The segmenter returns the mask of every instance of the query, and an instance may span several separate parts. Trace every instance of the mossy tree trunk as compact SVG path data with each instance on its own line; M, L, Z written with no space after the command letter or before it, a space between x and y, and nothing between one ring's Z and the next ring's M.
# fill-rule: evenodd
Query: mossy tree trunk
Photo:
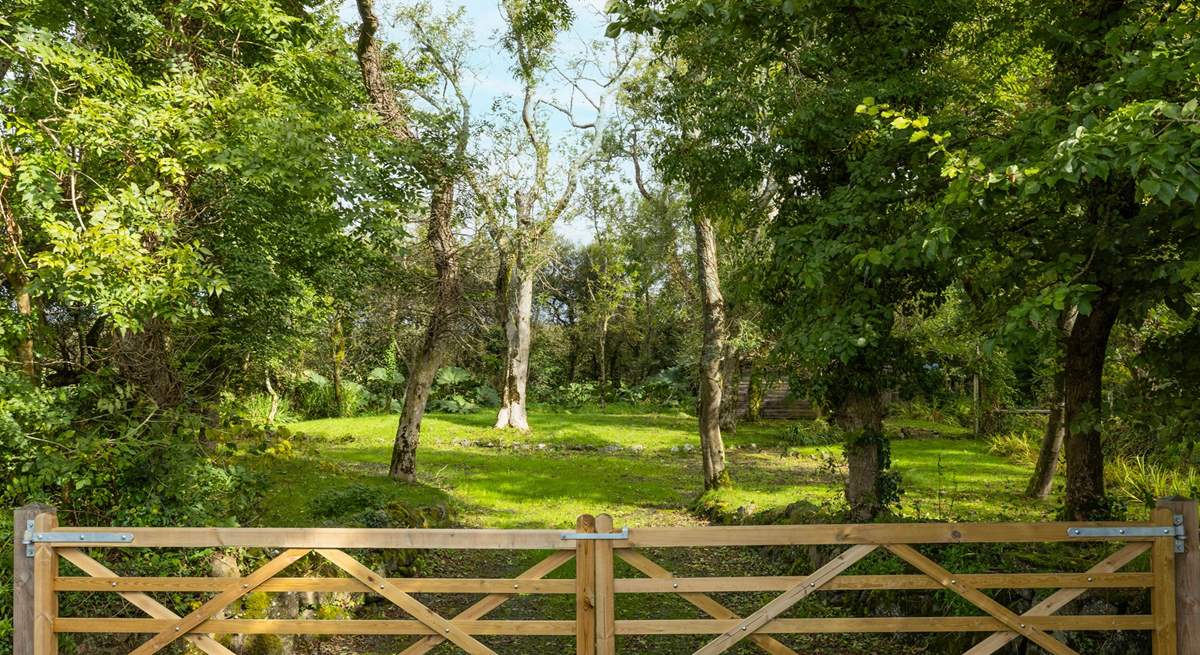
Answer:
M703 342L700 366L699 428L703 463L704 489L709 490L729 485L729 478L726 468L725 453L721 431L721 415L723 388L723 363L725 352L726 333L724 300L720 288L715 232L711 219L704 210L695 210L693 217L696 238L697 274L701 289L703 324Z

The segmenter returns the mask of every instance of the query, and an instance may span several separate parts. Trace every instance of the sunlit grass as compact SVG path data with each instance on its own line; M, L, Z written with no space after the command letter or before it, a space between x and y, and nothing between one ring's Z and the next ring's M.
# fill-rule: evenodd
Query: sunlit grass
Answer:
M535 411L531 414L532 434L493 430L491 413L427 416L423 425L417 485L394 482L385 477L397 419L394 415L312 421L289 426L293 431L310 435L309 448L298 458L269 466L271 486L261 519L264 524L301 525L313 522L306 505L314 494L348 484L365 485L387 499L403 500L416 505L448 504L467 525L504 528L570 526L577 514L609 512L620 525L671 525L697 522L686 508L700 491L700 467L695 418L683 414L624 411L620 413ZM897 439L891 448L894 467L903 475L905 492L901 514L911 518L973 520L1005 518L1037 519L1049 516L1053 506L1020 498L1027 474L1024 468L987 452L986 443L962 438ZM740 425L735 435L726 436L734 487L722 493L722 505L754 512L779 508L800 500L836 507L841 501L842 472L826 463L841 456L839 446L787 447L787 421ZM958 436L959 431L949 427L941 433Z

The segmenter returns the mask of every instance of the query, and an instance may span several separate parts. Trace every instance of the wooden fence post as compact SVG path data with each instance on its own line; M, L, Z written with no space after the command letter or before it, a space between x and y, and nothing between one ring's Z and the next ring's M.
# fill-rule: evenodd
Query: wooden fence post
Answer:
M1185 552L1176 554L1175 565L1175 606L1177 614L1177 651L1179 655L1200 655L1200 533L1200 518L1198 518L1197 501L1176 497L1158 500L1157 507L1167 509L1174 515L1182 515L1185 532Z
M615 655L615 611L613 542L608 540L596 541L595 557L596 618L596 655ZM609 514L601 514L596 519L596 533L613 533L613 520Z
M34 655L58 655L58 640L54 629L58 611L58 604L54 584L59 572L58 555L53 544L39 543L34 548L34 577L33 581L34 595ZM52 530L58 526L57 514L41 513L34 520L34 532L42 532Z
M575 566L576 588L576 615L577 655L595 655L595 540L577 540L576 545ZM578 516L576 527L577 533L592 533L596 532L594 516L589 515Z
M13 541L14 545L13 562L13 655L34 655L35 631L35 558L26 555L26 546L22 542L30 521L34 521L39 515L56 515L55 507L39 503L31 503L14 510L13 525Z

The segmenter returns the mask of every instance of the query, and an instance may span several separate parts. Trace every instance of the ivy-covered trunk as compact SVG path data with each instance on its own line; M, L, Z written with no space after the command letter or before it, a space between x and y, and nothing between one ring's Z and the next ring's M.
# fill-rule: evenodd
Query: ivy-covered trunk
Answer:
M706 490L722 487L729 483L720 423L723 390L722 373L726 336L724 300L721 291L714 228L710 218L702 209L694 213L698 275L701 291L703 322L703 343L700 364L699 428L703 463L704 486Z
M526 390L528 380L531 337L533 282L535 273L525 260L523 253L518 252L517 258L510 270L510 275L507 285L507 307L505 325L506 346L504 375L502 382L501 404L495 424L495 428L513 428L524 431L529 431Z
M1064 369L1064 404L1067 427L1066 446L1067 479L1065 504L1068 516L1075 520L1085 520L1105 512L1104 457L1101 434L1102 400L1102 380L1109 337L1120 308L1118 299L1109 291L1104 291L1093 301L1090 313L1079 315L1066 342Z
M452 228L454 201L454 181L451 177L440 179L432 194L428 219L427 241L432 252L437 275L434 303L421 345L410 365L401 415L394 443L389 474L392 478L410 481L416 480L416 457L422 420L436 374L444 359L461 295L460 273Z
M880 394L850 390L834 409L833 415L834 423L846 433L846 455L849 471L845 489L845 496L850 508L851 521L872 521L884 508L887 494L884 488L888 478L886 472L890 465L888 443L883 431L884 406Z
M461 160L467 145L469 121L465 108L452 157L436 151L426 153L421 162L432 182L426 239L433 256L436 276L434 303L421 345L410 364L403 405L395 439L389 473L391 477L411 481L415 480L420 427L433 382L447 350L462 291L453 226L455 187L461 176ZM382 54L376 39L380 24L373 0L357 0L357 8L362 21L356 50L363 81L374 110L396 143L421 145L409 123L403 105L397 103L394 91L388 84Z

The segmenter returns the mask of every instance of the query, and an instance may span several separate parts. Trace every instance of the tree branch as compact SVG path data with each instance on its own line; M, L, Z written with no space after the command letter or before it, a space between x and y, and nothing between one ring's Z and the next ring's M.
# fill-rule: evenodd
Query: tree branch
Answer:
M416 136L409 125L406 114L395 101L394 95L387 82L383 68L382 57L377 39L379 20L375 12L374 0L357 0L357 7L361 20L356 52L364 84L375 111L391 135L399 141L408 142L416 141Z

